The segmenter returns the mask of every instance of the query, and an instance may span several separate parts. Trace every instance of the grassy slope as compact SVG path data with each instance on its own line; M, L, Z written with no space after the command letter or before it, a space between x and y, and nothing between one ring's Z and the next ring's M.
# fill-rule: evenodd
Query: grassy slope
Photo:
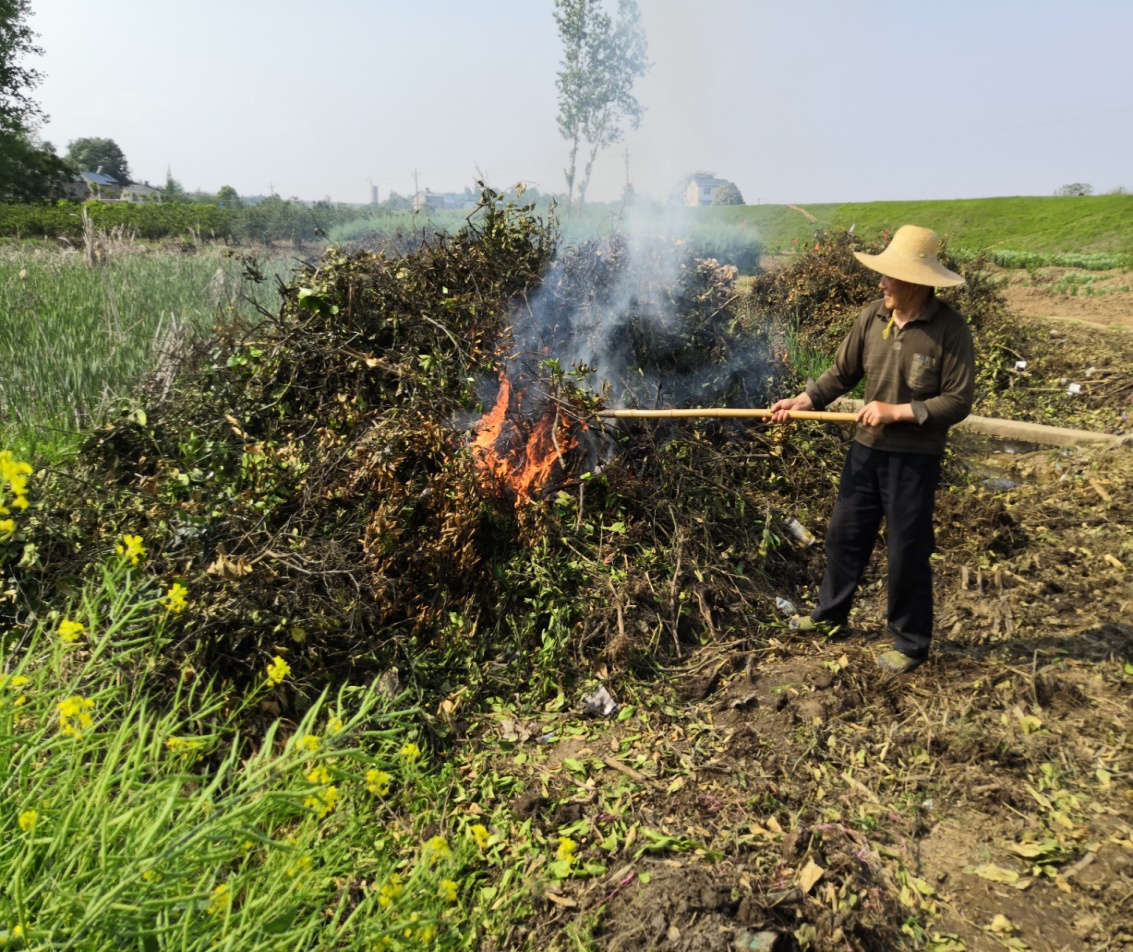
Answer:
M701 213L717 221L737 224L745 221L760 229L769 250L788 250L793 240L811 240L817 228L847 228L853 224L861 235L871 237L909 222L919 223L948 237L953 247L976 250L991 248L1043 252L1080 252L1133 254L1133 197L1124 195L1081 197L1017 197L951 200L825 204L801 206L817 219L812 223L801 212L781 204L703 209Z

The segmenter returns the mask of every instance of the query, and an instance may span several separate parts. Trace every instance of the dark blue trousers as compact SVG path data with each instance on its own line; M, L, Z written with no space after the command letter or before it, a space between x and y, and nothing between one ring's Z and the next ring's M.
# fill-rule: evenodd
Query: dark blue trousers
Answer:
M888 542L888 628L897 649L910 657L923 659L928 656L933 629L933 588L930 558L935 546L933 520L935 493L940 480L941 457L927 454L874 450L854 441L844 465L838 496L825 537L826 567L813 619L838 624L846 624L855 592L871 556L884 518Z

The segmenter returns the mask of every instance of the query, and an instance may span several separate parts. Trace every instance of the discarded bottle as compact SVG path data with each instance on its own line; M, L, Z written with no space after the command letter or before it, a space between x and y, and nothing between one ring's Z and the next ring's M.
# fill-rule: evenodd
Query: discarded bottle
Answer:
M775 606L784 616L791 616L797 614L797 610L791 601L781 597L777 597L775 601Z
M814 544L816 540L814 535L796 519L793 518L788 522L787 527L792 536L804 547L808 547Z

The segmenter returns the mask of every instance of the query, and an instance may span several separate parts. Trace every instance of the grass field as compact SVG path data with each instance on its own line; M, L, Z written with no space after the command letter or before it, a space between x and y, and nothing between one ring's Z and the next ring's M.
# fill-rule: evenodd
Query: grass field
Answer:
M908 222L930 227L946 238L953 249L971 252L1004 251L1045 255L1100 255L1123 256L1125 267L1133 262L1133 195L1110 195L1083 197L1014 197L956 200L822 204L799 206L749 206L699 209L706 218L734 224L746 222L759 230L770 251L790 251L793 241L813 241L817 230L854 228L857 234L873 239ZM810 222L803 210L816 219ZM1017 266L1027 266L1022 258Z
M105 262L89 268L80 254L45 250L26 252L10 244L0 254L0 404L3 408L1 434L5 444L32 451L61 439L65 443L75 430L96 420L99 412L156 366L166 342L209 330L217 321L253 313L243 296L251 292L238 261L213 252L190 255L167 252L111 254ZM268 309L278 305L275 284L269 280L255 290ZM280 257L266 267L269 274L289 272L291 263Z

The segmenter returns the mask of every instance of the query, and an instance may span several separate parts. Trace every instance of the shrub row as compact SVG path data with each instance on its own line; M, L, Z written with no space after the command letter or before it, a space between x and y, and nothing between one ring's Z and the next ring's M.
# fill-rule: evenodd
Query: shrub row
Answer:
M359 210L329 203L318 203L311 206L273 198L256 205L242 208L222 208L214 205L173 203L133 204L100 202L43 204L0 204L0 237L82 240L83 231L82 212L84 208L96 228L107 230L119 228L138 238L151 240L191 236L208 240L269 242L278 241L311 241L323 235L332 227L360 216Z

